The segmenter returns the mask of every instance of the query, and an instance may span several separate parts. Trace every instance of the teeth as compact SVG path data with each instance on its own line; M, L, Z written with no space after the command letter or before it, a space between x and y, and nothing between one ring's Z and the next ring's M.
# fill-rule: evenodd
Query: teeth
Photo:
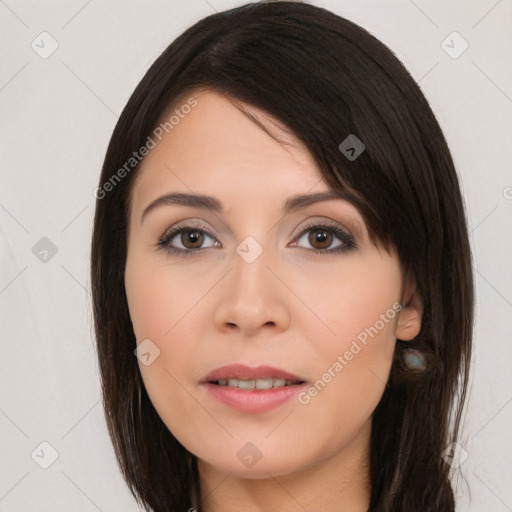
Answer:
M256 389L263 390L269 389L277 387L282 387L295 384L299 381L289 380L281 378L272 378L250 379L247 380L234 378L230 378L228 379L221 379L217 381L217 384L221 386L226 386L237 387L241 389L248 390Z
M239 380L238 383L238 388L248 390L256 388L255 387L256 381L254 380Z
M272 378L266 378L264 379L258 379L255 381L255 385L256 389L264 390L265 389L270 389L275 386Z

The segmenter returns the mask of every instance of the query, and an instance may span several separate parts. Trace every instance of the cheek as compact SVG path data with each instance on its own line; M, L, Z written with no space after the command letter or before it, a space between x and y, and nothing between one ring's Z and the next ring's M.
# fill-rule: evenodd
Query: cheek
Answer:
M401 273L397 260L390 258L385 259L374 257L365 259L358 255L346 259L342 268L324 269L311 269L306 279L299 279L298 295L305 298L304 302L314 315L295 316L301 324L301 330L308 333L310 338L320 341L317 352L332 355L333 350L340 354L349 349L352 341L357 340L362 346L367 341L370 348L365 351L367 357L379 352L389 353L389 345L393 344L401 291ZM326 340L325 345L320 340Z
M134 255L132 259L127 262L125 274L125 287L129 311L135 334L138 341L145 338L168 338L179 325L187 322L189 315L194 313L194 304L198 303L207 290L207 284L202 281L191 279L189 273L180 268L170 268L160 263L152 265L148 264L148 260L153 260L153 258Z
M127 261L125 276L125 287L130 316L137 344L145 343L144 349L149 348L151 363L145 365L139 358L139 366L144 385L152 402L162 419L171 425L195 412L190 397L183 387L188 385L187 381L190 377L190 366L197 357L201 338L198 334L199 324L197 317L202 309L193 306L198 304L212 283L202 281L192 282L185 272L167 268L151 266L135 257ZM173 411L172 419L168 417L169 411Z
M401 276L397 261L381 259L373 264L346 266L345 272L319 277L311 276L310 283L323 283L310 286L309 295L312 307L325 324L320 337L317 322L314 326L304 321L302 330L308 332L308 339L312 340L311 351L308 357L309 364L315 369L314 381L299 401L304 405L311 406L311 413L322 415L328 410L332 415L329 420L339 424L346 424L352 421L361 423L366 421L382 396L388 378L396 342L395 329L399 308ZM350 419L346 414L350 410Z
M298 407L301 412L297 417L303 417L306 430L319 432L323 436L326 453L335 450L349 442L370 419L384 392L392 361L395 342L393 335L392 320L376 334L369 335L364 344L360 341L363 337L357 338L360 326L351 325L353 336L345 332L343 338L339 338L337 343L322 343L322 356L319 363L314 365L318 369L307 389L298 396Z

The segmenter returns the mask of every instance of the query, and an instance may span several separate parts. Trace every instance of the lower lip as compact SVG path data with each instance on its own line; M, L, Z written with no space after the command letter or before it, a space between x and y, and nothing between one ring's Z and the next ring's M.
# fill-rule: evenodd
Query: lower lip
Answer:
M245 390L229 386L222 386L211 383L203 383L203 385L212 396L219 401L240 411L251 413L262 413L273 409L287 402L295 396L306 387L306 383L267 389L269 390Z

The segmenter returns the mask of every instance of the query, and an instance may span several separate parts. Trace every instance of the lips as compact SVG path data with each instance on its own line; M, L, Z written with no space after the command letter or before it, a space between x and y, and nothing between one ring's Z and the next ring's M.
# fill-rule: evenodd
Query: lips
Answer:
M281 369L269 366L251 366L239 364L234 364L221 367L209 373L200 383L207 396L224 406L228 406L241 412L254 414L265 413L284 405L290 401L307 387L305 379L300 376Z
M292 381L298 383L304 383L305 379L300 376L281 369L269 366L250 366L239 364L233 364L220 367L207 374L201 383L212 383L216 384L219 380L227 380L232 379L245 380L272 379L283 379L286 381Z

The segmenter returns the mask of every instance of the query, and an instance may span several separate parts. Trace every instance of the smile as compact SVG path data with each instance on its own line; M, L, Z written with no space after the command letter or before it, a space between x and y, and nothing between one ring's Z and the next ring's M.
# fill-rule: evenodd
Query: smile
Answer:
M265 390L283 387L301 383L301 381L293 380L288 380L281 378L267 378L245 379L230 378L226 379L220 379L212 383L221 386L227 386L247 390L251 390L255 389L260 390Z

